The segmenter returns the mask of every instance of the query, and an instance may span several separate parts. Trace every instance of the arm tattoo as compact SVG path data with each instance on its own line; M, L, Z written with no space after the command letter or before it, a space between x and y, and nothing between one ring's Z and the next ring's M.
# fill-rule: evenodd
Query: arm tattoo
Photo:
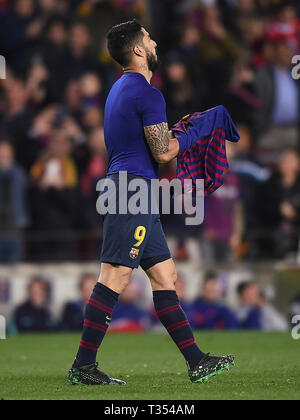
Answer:
M168 124L166 122L158 124L144 127L145 136L151 151L153 155L158 155L166 153L169 151L169 142L170 140L168 128Z

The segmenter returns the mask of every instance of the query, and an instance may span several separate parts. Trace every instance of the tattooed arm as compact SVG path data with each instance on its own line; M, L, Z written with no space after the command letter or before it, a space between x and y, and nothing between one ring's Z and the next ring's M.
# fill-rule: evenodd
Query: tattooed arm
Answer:
M147 142L153 155L155 159L159 163L167 163L172 160L178 155L179 149L179 144L177 139L173 138L171 133L168 128L168 124L165 122L158 124L144 127L144 131Z

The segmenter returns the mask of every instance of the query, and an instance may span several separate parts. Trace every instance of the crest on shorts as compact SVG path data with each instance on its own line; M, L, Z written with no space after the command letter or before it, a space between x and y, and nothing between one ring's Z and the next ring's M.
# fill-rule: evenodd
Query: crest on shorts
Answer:
M135 248L131 248L130 254L129 254L132 259L136 259L137 258L139 254L139 250Z

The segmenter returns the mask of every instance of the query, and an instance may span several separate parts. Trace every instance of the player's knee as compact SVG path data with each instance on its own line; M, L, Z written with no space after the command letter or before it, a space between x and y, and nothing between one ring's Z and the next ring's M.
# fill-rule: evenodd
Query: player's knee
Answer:
M177 279L177 275L176 270L172 270L172 272L171 272L166 275L156 275L151 278L150 279L154 290L158 289L163 290L175 290L175 286Z
M129 283L129 279L121 276L122 277L114 278L115 277L109 278L105 278L101 280L101 283L110 289L114 291L119 294L120 294L125 290Z
M131 270L123 268L119 269L111 265L103 265L99 280L103 284L107 287L120 294L125 290L129 283L131 274Z
M175 288L176 286L177 278L178 278L176 270L175 269L172 273L170 280L173 287Z
M130 278L129 277L124 275L125 276L121 276L121 279L120 277L118 284L119 282L120 287L122 290L122 292L126 289L130 281Z

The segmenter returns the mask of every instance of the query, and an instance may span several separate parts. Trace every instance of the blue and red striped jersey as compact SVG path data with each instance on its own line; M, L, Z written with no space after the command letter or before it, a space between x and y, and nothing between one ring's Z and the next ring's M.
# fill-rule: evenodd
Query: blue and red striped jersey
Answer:
M234 142L238 142L240 137L236 128L227 110L224 106L219 106L202 112L197 112L185 117L173 126L172 131L180 142L180 135L191 132L192 138L191 147L183 152L178 154L177 161L177 171L176 176L184 185L184 180L191 180L190 190L196 189L196 179L204 179L204 184L205 196L209 195L218 189L223 183L223 174L229 168L226 152L226 140Z

